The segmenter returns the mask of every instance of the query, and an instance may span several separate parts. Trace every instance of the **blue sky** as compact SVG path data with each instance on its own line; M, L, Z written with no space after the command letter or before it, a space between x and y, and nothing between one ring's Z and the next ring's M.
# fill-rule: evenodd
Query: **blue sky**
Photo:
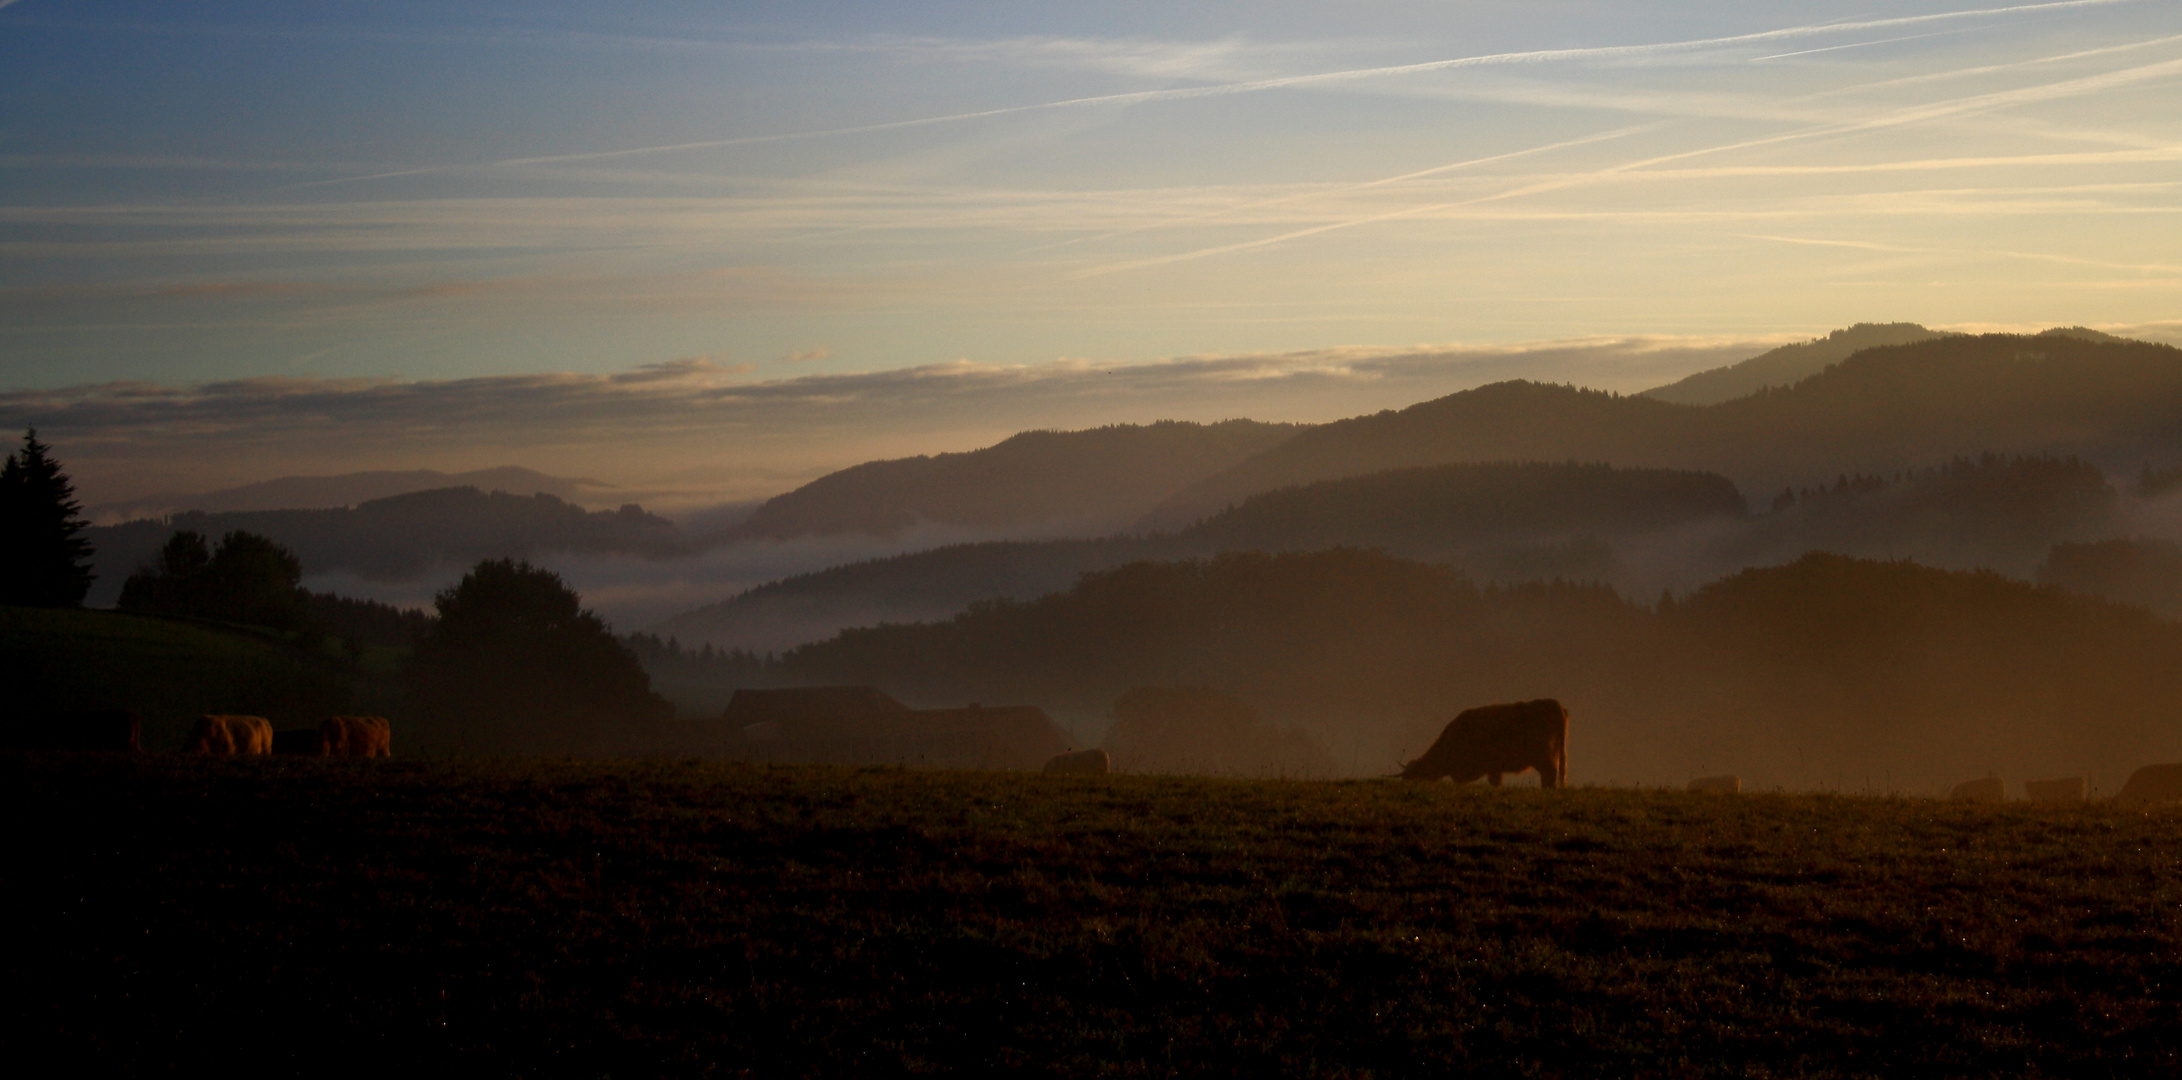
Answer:
M2091 324L2174 338L2182 325L2182 4L2161 0L2018 5L1738 3L1178 4L166 4L17 0L0 8L0 415L74 437L90 481L106 490L245 481L268 469L529 464L748 494L870 453L963 448L1022 426L1227 415L1322 420L1518 372L1636 390L1722 356L1860 321L1907 320L1962 327ZM521 402L544 378L609 396L644 387L642 418L676 410L678 390L740 408L633 440L631 410L557 401L554 439L536 434L541 417L481 421L480 398ZM1204 379L1118 399L1081 374L1164 364ZM828 429L781 420L780 397L833 401L851 385L878 395ZM169 435L232 434L230 455L146 435L142 402L186 399ZM1437 378L1390 379L1327 357L1450 356ZM1569 356L1536 342L1606 342L1589 359L1526 369L1476 356ZM977 387L951 408L931 403L930 383L968 377ZM916 409L887 406L905 385L919 386ZM398 397L416 412L365 424ZM602 460L597 447L634 442L644 451ZM370 409L324 404L372 393Z

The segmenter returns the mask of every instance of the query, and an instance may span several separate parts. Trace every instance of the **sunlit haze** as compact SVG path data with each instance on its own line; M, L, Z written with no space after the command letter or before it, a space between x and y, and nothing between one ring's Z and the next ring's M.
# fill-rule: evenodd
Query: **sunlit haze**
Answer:
M1332 420L1502 378L1533 376L1631 392L1860 320L1962 328L2087 324L2163 341L2180 337L2182 8L2143 0L1988 6L1900 2L1848 11L1829 4L930 5L160 4L23 0L0 4L0 358L0 420L60 436L91 500L345 468L527 466L614 483L666 507L769 494L870 456L972 448L1023 428L1174 418Z

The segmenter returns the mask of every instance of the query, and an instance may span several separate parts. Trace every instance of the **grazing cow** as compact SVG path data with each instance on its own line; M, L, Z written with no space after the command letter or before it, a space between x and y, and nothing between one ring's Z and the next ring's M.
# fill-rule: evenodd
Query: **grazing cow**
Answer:
M185 752L233 756L265 755L272 753L273 735L270 723L262 717L231 715L204 715L193 729L185 747Z
M2117 803L2127 805L2177 801L2182 799L2182 764L2169 764L2146 765L2134 772L2114 798Z
M368 757L391 756L389 723L385 718L376 716L334 716L322 723L319 729L328 755L338 757Z
M275 755L325 756L328 751L323 733L318 728L311 728L273 732L272 751Z
M1733 775L1719 775L1696 778L1688 783L1687 790L1691 792L1706 792L1739 793L1741 789L1740 777Z
M1998 776L1961 782L1953 788L1949 796L1951 800L1982 803L1999 803L2005 801L2005 784Z
M133 753L140 750L141 719L133 709L108 709L51 713L17 720L7 726L5 744L7 749L28 750Z
M2085 801L2087 793L2085 777L2078 776L2052 780L2026 780L2024 784L2027 801L2037 803L2079 803Z
M1567 712L1556 699L1541 699L1524 702L1483 706L1463 711L1450 722L1423 756L1402 766L1403 779L1432 780L1444 777L1464 784L1484 776L1494 788L1501 786L1503 775L1536 769L1543 788L1565 787Z
M1059 754L1046 762L1042 771L1051 774L1106 775L1111 772L1111 760L1106 750L1095 748L1086 750Z

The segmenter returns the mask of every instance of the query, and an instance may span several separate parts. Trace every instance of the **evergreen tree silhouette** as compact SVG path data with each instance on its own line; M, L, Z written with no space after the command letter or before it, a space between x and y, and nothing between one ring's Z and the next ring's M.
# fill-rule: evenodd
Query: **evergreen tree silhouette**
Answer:
M79 608L95 576L88 565L93 548L80 534L89 524L82 519L71 481L32 429L25 433L23 448L0 465L0 604L60 608Z

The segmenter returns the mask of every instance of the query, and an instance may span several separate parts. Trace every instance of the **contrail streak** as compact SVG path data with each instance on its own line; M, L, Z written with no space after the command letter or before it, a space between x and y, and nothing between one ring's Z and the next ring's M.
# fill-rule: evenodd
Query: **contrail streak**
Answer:
M1582 174L1543 181L1469 199L1417 206L1298 230L1271 237L1094 268L1075 275L1079 279L1259 248L1333 231L1444 210L1560 190L1685 159L1831 135L1848 134L1929 121L1972 112L2096 91L2182 72L2182 60L2170 60L2117 71L1901 109L1872 119L1850 123L1818 125L1777 135L1641 159Z
M1185 218L1148 224L1075 239L1032 250L1044 250L1106 240L1158 229L1176 227L1310 198L1328 198L1478 166L1531 156L1567 148L1618 139L1656 129L1662 125L1657 122L1630 126L1550 144L1455 162L1397 175L1315 191L1303 192L1205 212Z
M1833 247L1901 254L1932 254L1952 256L2001 257L2061 264L2152 273L2182 273L2182 266L2159 263L2126 263L2056 254L2007 250L1968 250L1934 247L1907 246L1865 241L1822 239L1744 233L1735 235L1748 239L1807 246Z
M1752 58L1752 62L1756 62L1824 53L1916 40L1920 40L1963 33L1967 30L1949 30L1929 33L1903 36L1795 51Z
M1737 35L1651 44L1511 52L1202 86L1092 96L872 124L568 154L502 159L486 167L518 167L721 148L794 140L885 132L1056 109L1120 105L1221 96L1483 66L1649 55L1855 31L1928 24L1943 21L2133 3L2140 0L2052 0L2048 2L1829 24L1810 24ZM444 167L353 178L346 181L319 181L318 185L386 178L456 168Z
M1473 159L1323 191L1305 192L1202 213L1172 221L1158 222L1038 247L1031 251L1050 250L1201 222L1251 210L1317 197L1330 197L1483 164L1637 134L1663 126L1663 121L1617 129L1596 135L1485 158ZM1820 91L1798 100L1813 100L1900 84L1978 74L2133 50L2182 40L2182 34L2113 46L2106 46L2063 54ZM2167 160L2171 149L2164 143L2145 142L2140 147L2159 152L2145 160ZM2027 162L2029 158L1988 159L1988 163ZM2055 136L2072 136L2082 133L2064 132ZM1940 35L1915 35L1920 38Z

